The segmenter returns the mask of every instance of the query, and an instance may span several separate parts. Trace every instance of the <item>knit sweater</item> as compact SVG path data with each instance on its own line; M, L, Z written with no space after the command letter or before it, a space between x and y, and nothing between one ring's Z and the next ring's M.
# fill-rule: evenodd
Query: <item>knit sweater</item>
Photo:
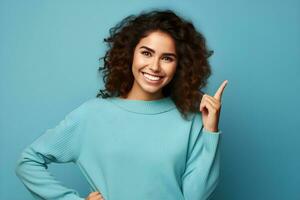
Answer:
M48 129L23 150L16 164L15 172L20 179L35 199L60 200L85 200L76 190L66 187L47 170L50 163L63 163L72 162L77 165L89 184L91 191L97 191L101 193L105 200L206 200L211 196L219 181L220 155L220 136L222 131L212 132L205 129L202 122L201 112L192 113L192 117L187 120L183 119L170 96L151 101L123 99L119 97L101 98L94 97L87 100L66 115L55 127Z

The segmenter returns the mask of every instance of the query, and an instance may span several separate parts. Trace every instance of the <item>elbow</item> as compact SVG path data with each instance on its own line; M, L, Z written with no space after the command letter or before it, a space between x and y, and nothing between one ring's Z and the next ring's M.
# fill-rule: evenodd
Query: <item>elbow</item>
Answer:
M19 177L21 177L23 169L22 168L22 157L20 157L17 161L14 167L14 171L16 176Z
M20 178L23 176L25 171L26 165L25 165L28 160L26 159L27 155L26 157L27 154L25 150L23 150L21 154L20 153L19 157L15 163L14 170L16 176Z
M21 169L19 165L17 165L14 170L16 176L20 178L21 176Z
M206 197L203 199L210 199L215 193L216 189L219 184L220 180L220 173L218 168L215 172L214 176L210 178L212 179L209 180L209 183L206 190L207 191L206 193Z
M219 177L215 179L213 183L208 189L206 195L204 199L210 199L215 195L217 187L219 184Z

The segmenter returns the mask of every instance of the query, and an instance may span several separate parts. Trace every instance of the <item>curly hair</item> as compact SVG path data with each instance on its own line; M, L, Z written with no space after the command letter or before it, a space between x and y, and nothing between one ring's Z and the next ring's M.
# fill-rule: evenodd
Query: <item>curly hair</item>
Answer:
M173 79L164 87L162 88L162 92L165 97L170 96L184 119L191 113L199 111L199 104L204 93L199 90L207 85L207 80L211 74L211 69L208 58L214 53L206 47L206 41L203 35L195 29L194 25L189 21L181 17L173 11L169 9L163 10L156 9L151 11L143 11L138 15L130 15L126 17L109 30L110 36L103 40L107 43L108 49L103 57L99 58L104 60L104 67L99 67L98 71L103 73L103 81L105 85L105 89L100 89L96 97L100 97L105 98L115 96L125 96L131 89L134 82L134 77L131 70L133 58L134 50L136 46L142 38L147 36L152 32L157 31L161 31L168 34L174 39L176 52L178 56L178 61Z

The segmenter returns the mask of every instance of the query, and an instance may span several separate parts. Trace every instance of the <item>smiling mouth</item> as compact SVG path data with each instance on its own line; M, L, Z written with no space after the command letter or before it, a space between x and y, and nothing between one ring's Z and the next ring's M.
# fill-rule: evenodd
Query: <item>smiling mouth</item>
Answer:
M143 76L145 74L151 75L150 76L163 78L165 76L161 76L152 74L145 72L142 71Z
M143 76L148 82L152 83L156 83L161 82L162 79L163 81L164 76L154 76L145 72L141 72Z

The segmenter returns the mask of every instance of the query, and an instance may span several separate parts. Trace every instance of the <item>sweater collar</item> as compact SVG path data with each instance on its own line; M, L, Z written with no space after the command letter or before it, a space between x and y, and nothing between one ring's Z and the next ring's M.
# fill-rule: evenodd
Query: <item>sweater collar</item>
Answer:
M166 97L164 97L160 99L154 100L138 100L126 99L119 97L110 97L106 99L113 103L117 106L127 111L136 113L145 114L156 114L166 112L175 108L176 108L176 106L170 96Z

